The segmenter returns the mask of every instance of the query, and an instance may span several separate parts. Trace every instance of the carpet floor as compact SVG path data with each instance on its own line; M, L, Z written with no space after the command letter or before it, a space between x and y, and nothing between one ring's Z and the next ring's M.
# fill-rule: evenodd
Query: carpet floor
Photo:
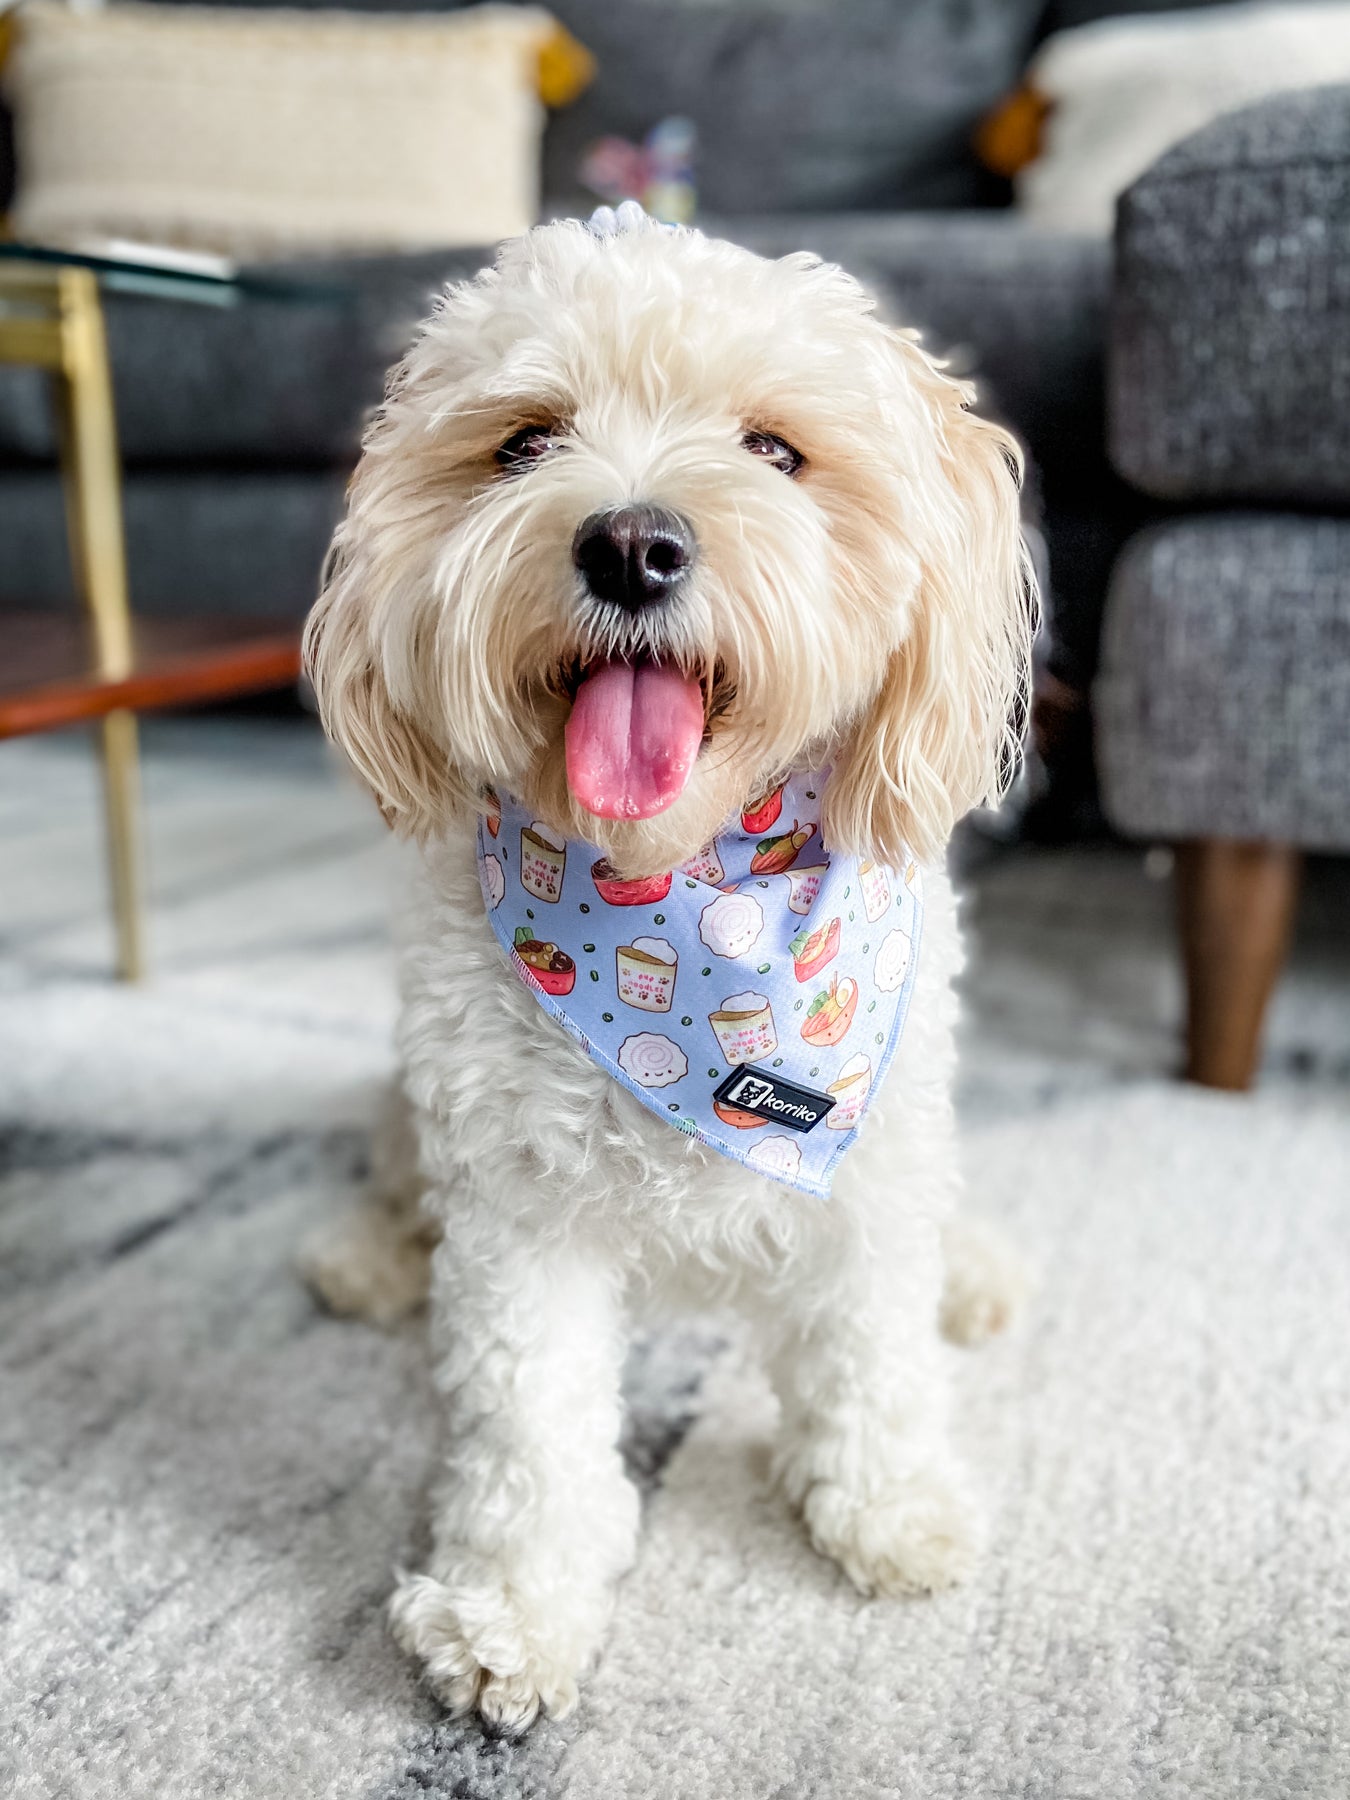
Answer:
M383 1630L391 1567L420 1554L435 1439L419 1328L386 1335L321 1315L292 1275L295 1245L360 1188L369 1111L389 1069L388 846L300 726L257 722L166 724L147 734L155 979L137 991L108 983L92 774L78 740L5 746L0 778L0 1788L22 1800L226 1796L473 1800L1024 1800L1196 1796L1204 1800L1342 1800L1350 1784L1350 1356L1350 964L1344 867L1315 870L1295 963L1275 1013L1262 1091L1243 1101L1170 1087L1176 1001L1164 887L1123 851L1007 857L975 874L962 1113L972 1207L1003 1222L1040 1272L1029 1317L1010 1339L956 1362L961 1437L988 1499L993 1543L976 1581L934 1602L864 1603L811 1551L764 1479L773 1403L733 1343L699 1321L639 1347L630 1364L628 1455L648 1494L642 1552L621 1593L608 1649L575 1717L511 1744L440 1716Z

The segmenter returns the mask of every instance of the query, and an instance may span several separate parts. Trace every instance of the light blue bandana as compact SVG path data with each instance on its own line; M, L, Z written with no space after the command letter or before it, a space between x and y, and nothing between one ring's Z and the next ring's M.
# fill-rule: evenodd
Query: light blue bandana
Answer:
M665 1121L771 1179L826 1197L837 1164L848 1148L897 1047L915 978L922 921L921 877L913 861L902 872L826 852L818 828L822 775L795 775L735 818L689 864L659 877L619 881L593 845L560 836L510 797L489 792L478 832L479 871L491 928L539 1001L598 1063Z

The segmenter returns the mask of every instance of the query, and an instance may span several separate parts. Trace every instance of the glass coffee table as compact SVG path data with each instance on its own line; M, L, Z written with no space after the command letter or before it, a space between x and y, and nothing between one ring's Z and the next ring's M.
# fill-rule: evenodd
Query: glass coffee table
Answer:
M233 306L254 297L324 306L344 304L345 292L335 283L230 269L203 258L164 260L130 249L109 253L0 241L0 364L42 368L52 377L72 566L83 614L0 611L0 739L92 721L100 735L117 973L136 979L145 966L140 887L136 713L290 686L300 673L300 631L246 618L136 619L128 593L115 414L100 291L132 292L191 303Z

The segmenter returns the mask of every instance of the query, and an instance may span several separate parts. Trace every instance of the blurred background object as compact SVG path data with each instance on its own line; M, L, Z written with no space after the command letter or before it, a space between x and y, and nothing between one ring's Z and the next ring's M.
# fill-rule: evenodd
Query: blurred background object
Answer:
M616 206L629 199L640 204L648 214L666 224L692 224L697 204L694 171L697 133L689 120L674 118L658 122L640 145L610 136L593 145L582 160L580 172L585 185L603 200Z

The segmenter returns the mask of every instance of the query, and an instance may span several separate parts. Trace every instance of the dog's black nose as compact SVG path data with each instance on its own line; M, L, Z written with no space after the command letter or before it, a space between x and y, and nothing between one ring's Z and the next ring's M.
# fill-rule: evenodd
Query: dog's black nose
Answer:
M634 505L592 514L580 525L573 543L573 557L591 595L634 611L670 596L678 588L694 560L696 548L691 527L674 512L649 505Z

